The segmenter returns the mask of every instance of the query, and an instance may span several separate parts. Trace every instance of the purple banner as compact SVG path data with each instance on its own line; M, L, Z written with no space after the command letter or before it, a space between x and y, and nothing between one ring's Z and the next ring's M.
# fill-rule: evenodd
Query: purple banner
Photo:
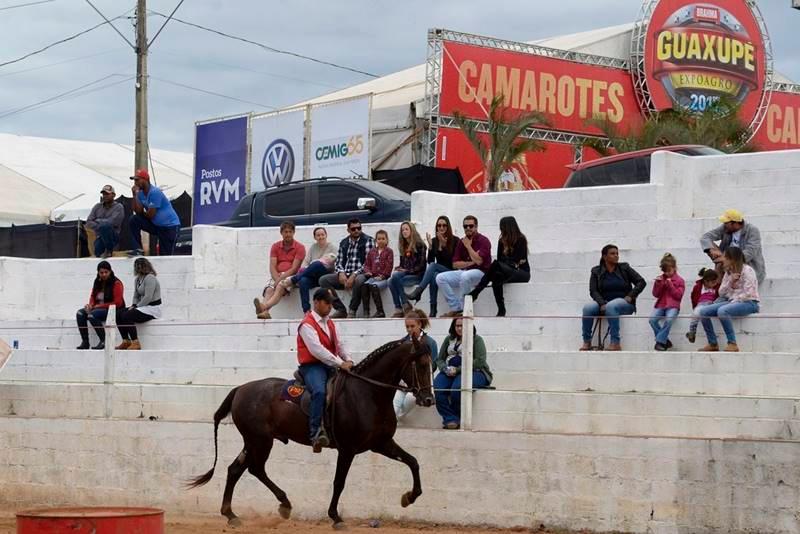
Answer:
M245 193L246 183L247 151L247 117L243 117L196 126L193 210L193 224L211 224L227 221Z

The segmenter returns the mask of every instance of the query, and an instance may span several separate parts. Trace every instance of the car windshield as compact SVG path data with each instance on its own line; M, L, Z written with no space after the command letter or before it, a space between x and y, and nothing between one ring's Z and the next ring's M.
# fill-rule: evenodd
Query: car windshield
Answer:
M359 181L358 183L367 189L370 189L383 198L389 200L397 200L411 202L411 196L407 193L401 190L383 183L382 182L368 181Z

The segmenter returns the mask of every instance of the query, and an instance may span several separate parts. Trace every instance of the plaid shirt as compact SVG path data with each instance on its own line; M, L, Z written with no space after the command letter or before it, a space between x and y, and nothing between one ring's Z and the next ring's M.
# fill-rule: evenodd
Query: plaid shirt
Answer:
M366 260L366 256L374 246L374 241L372 237L362 234L358 240L354 242L348 237L342 240L340 243L335 265L335 270L337 273L342 272L349 276L354 273L361 274Z

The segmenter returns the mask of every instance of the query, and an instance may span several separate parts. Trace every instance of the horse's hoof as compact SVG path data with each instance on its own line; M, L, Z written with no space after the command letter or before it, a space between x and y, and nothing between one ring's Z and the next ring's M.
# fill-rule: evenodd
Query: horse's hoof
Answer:
M238 517L234 517L234 518L229 519L227 524L228 526L233 528L237 528L242 526L242 522Z
M348 529L346 524L342 521L340 521L333 524L333 528L334 530L343 531Z
M407 507L414 502L413 494L410 492L406 492L408 493L403 494L401 498L401 506L405 508L406 507Z
M278 509L279 514L281 518L287 520L290 518L291 514L292 508L289 506L280 505Z

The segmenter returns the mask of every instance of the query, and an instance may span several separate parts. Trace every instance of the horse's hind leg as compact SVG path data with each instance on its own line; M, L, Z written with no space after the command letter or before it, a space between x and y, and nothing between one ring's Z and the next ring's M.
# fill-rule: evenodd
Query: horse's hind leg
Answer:
M278 511L280 515L283 519L289 519L291 514L292 506L285 492L272 481L266 474L265 465L271 451L273 444L273 439L259 441L258 444L248 448L248 455L247 462L249 472L266 486L273 493L280 503Z
M372 451L405 464L410 468L413 479L413 486L412 491L404 494L401 499L401 506L406 507L414 503L417 498L422 494L421 482L419 472L419 465L415 457L410 454L403 449L392 440L389 440L381 445L372 449Z
M233 512L231 506L232 498L234 489L238 481L246 469L247 465L248 453L247 449L243 449L237 457L228 468L228 472L221 510L221 514L227 517L229 526L238 526L242 523Z

